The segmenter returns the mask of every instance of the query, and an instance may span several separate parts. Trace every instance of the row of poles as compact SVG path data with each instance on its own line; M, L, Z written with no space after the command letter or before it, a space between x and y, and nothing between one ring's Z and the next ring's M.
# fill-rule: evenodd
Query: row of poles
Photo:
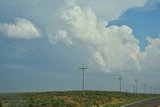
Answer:
M149 88L150 92L148 92L150 94L159 94L160 89L158 88L154 88L154 91L153 93L152 90L153 87L150 86ZM135 81L135 85L133 85L134 93L138 93L138 88L137 90L138 84L138 79L133 80ZM117 79L119 79L120 93L122 89L121 88L121 82L123 78L121 76ZM144 94L147 94L147 90L147 84L143 84L144 88Z
M85 75L84 74L85 70L89 67L85 67L84 63L82 66L83 67L78 68L81 70L82 70L82 84L83 98L85 95L85 86L84 88L85 82L84 84L85 80ZM158 88L154 88L154 92L152 93L152 88L154 87L149 87L150 91L150 92L147 93L153 94L159 94L160 89ZM119 83L119 91L122 92L122 80L125 79L121 76L118 77ZM138 79L133 80L135 81L135 85L133 87L134 89L134 93L138 93L137 87L138 85ZM147 91L147 84L143 84L144 88L144 92L146 95Z

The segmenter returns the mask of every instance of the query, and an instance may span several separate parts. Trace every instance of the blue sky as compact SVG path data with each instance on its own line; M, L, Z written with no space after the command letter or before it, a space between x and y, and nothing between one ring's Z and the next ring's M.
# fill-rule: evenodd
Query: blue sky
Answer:
M158 20L159 22L160 16L159 12L160 10L160 4L157 4L157 6L155 8L147 10L139 9L134 9L128 10L125 14L121 16L119 20L114 21L109 24L113 25L117 25L119 26L123 25L127 25L131 27L131 28L135 30L133 32L136 38L141 41L140 44L140 45L143 51L144 49L144 48L147 44L146 36L150 36L154 38L156 38L159 33L160 24L157 24Z
M143 84L145 83L149 87L160 88L159 86L160 54L160 26L159 22L160 16L160 0L148 0L122 1L114 0L116 1L103 0L95 1L91 0L85 1L87 0L46 0L48 1L40 0L13 0L11 3L10 0L0 0L0 78L0 92L35 91L72 90L81 90L82 73L78 68L85 64L88 68L85 73L86 90L119 90L118 81L117 77L121 76L124 77L122 87L123 85L123 90L133 91L134 79L138 78L139 91L143 93Z

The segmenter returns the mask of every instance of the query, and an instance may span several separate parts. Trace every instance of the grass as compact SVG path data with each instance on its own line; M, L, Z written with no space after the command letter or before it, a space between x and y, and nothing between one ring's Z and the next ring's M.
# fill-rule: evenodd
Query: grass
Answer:
M159 95L150 94L146 95L142 94L136 94L123 92L123 93L108 91L85 91L85 97L83 97L83 95L81 91L54 91L52 92L41 92L33 93L35 92L29 93L6 93L0 94L0 107L8 105L8 106L21 107L97 107L101 106L106 107L118 107L122 105L134 102L139 101L150 98L158 96Z

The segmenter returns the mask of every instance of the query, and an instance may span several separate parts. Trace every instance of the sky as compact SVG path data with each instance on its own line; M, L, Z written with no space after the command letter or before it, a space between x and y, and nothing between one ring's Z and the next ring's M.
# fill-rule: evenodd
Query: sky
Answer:
M160 0L97 0L99 1L91 0L15 0L0 0L0 86L0 92L27 92L36 91L81 90L82 88L82 72L79 68L84 64L87 68L85 71L85 90L100 90L119 91L119 76L123 77L122 84L122 90L125 91L133 92L133 87L135 83L134 79L138 79L138 92L144 92L143 84L147 84L148 90L149 93L149 87L155 88L159 88L160 74L160 25L159 21L160 17Z

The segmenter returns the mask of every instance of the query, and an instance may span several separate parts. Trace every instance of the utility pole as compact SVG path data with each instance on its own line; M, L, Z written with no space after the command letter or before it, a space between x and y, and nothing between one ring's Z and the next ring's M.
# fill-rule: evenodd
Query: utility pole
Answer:
M156 88L154 88L154 92L156 95Z
M119 83L120 93L121 91L121 82L123 78L121 76L117 79L119 79Z
M159 88L157 88L157 92L159 95Z
M38 92L38 87L36 83L36 92Z
M84 63L82 66L83 67L78 68L82 70L82 85L83 97L84 98L85 94L85 90L84 87L85 89L84 84L85 86L84 81L85 81L84 78L85 80L84 75L84 71L89 67L84 67Z
M135 94L135 85L133 85L133 88Z
M156 93L159 94L158 92L158 88L156 88Z
M144 92L146 95L146 84L142 84L144 85Z
M152 94L152 87L148 87L150 88L150 94Z
M137 79L133 80L135 81L135 90L136 88L135 92L137 93L137 84L138 80Z
M159 88L157 88L157 94L159 94Z

